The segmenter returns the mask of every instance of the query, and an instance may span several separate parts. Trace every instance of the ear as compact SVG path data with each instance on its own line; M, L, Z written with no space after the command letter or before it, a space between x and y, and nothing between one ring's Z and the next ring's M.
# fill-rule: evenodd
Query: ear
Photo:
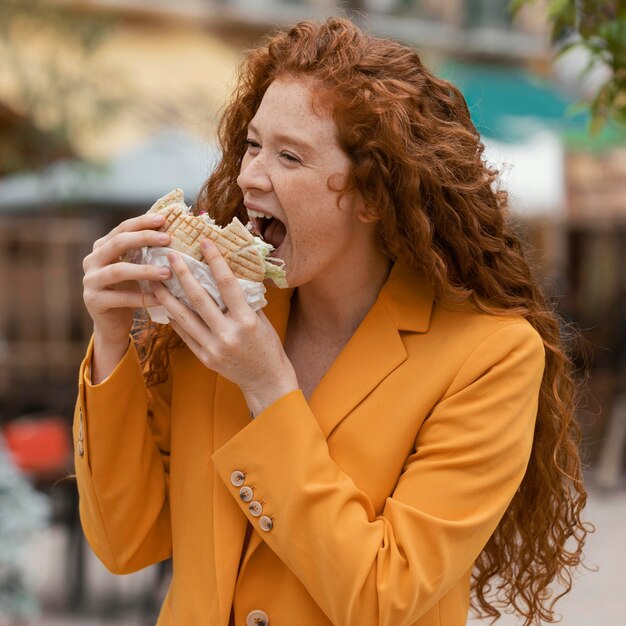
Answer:
M376 208L362 203L357 210L356 216L361 222L366 224L378 222L380 220L380 216Z

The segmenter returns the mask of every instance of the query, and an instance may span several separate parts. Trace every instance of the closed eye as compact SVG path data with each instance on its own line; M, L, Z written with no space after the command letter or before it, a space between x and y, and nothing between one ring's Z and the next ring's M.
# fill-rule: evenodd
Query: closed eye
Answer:
M253 139L249 138L247 138L245 142L246 145L248 149L257 149L261 148L260 143Z
M299 158L288 152L280 152L279 156L284 159L290 162L295 163L301 163L301 161Z

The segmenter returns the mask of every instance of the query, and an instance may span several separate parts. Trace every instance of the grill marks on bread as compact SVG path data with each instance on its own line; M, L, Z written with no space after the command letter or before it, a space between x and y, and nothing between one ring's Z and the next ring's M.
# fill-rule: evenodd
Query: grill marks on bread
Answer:
M236 277L256 281L263 281L265 274L265 261L254 241L254 237L236 217L225 227L221 227L200 216L193 215L185 204L182 190L176 189L157 201L148 212L165 215L165 222L159 230L169 233L172 239L170 247L204 263L204 256L199 244L203 239L208 238L214 241L220 252L224 257Z

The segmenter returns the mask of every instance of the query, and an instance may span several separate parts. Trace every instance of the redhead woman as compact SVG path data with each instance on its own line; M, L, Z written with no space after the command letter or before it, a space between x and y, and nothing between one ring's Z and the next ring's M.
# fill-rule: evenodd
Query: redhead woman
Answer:
M81 520L91 547L113 573L128 573L172 557L173 577L158 620L158 626L322 626L463 626L471 603L482 613L497 618L502 607L516 610L528 624L555 620L547 590L554 579L571 586L571 570L579 563L586 530L579 517L585 502L573 412L574 384L556 320L523 258L522 245L506 221L506 197L492 186L497 174L484 164L480 140L459 90L429 73L413 49L365 34L347 20L331 19L321 24L303 23L275 35L245 58L235 94L220 123L223 157L196 203L224 225L234 217L259 220L264 237L286 263L288 290L268 286L266 309L253 313L224 259L207 240L203 249L228 309L223 314L174 253L169 262L196 311L172 297L162 284L161 268L117 262L128 249L169 243L152 214L127 220L97 242L84 263L85 304L94 321L94 335L81 370L74 431ZM135 309L159 304L167 309L171 325L132 324ZM136 280L151 280L151 294L140 293Z

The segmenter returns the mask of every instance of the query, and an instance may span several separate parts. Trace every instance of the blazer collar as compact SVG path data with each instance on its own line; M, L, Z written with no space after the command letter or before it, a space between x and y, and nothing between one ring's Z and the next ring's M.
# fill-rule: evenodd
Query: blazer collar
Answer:
M407 356L401 332L426 332L429 327L433 301L432 292L420 278L403 265L396 263L391 272L376 301L355 332L324 376L310 398L309 404L327 438L335 427L370 393L394 370L406 360Z
M392 266L388 279L382 288L377 300L383 303L398 330L402 331L425 332L429 329L430 321L434 299L434 290L420 275L401 262L397 262ZM280 289L270 285L266 295L268 306L264 309L266 314L274 326L283 341L289 314L290 302L295 289Z
M378 300L383 304L399 331L428 332L434 299L434 290L423 278L405 265L397 262L393 267L387 281L380 292Z
M309 403L326 437L343 418L386 377L407 358L400 332L428 332L434 300L433 290L420 275L401 263L396 263L392 268L388 279L374 304L340 354L324 376L311 396ZM272 289L268 290L266 313L284 342L291 298L293 290Z

